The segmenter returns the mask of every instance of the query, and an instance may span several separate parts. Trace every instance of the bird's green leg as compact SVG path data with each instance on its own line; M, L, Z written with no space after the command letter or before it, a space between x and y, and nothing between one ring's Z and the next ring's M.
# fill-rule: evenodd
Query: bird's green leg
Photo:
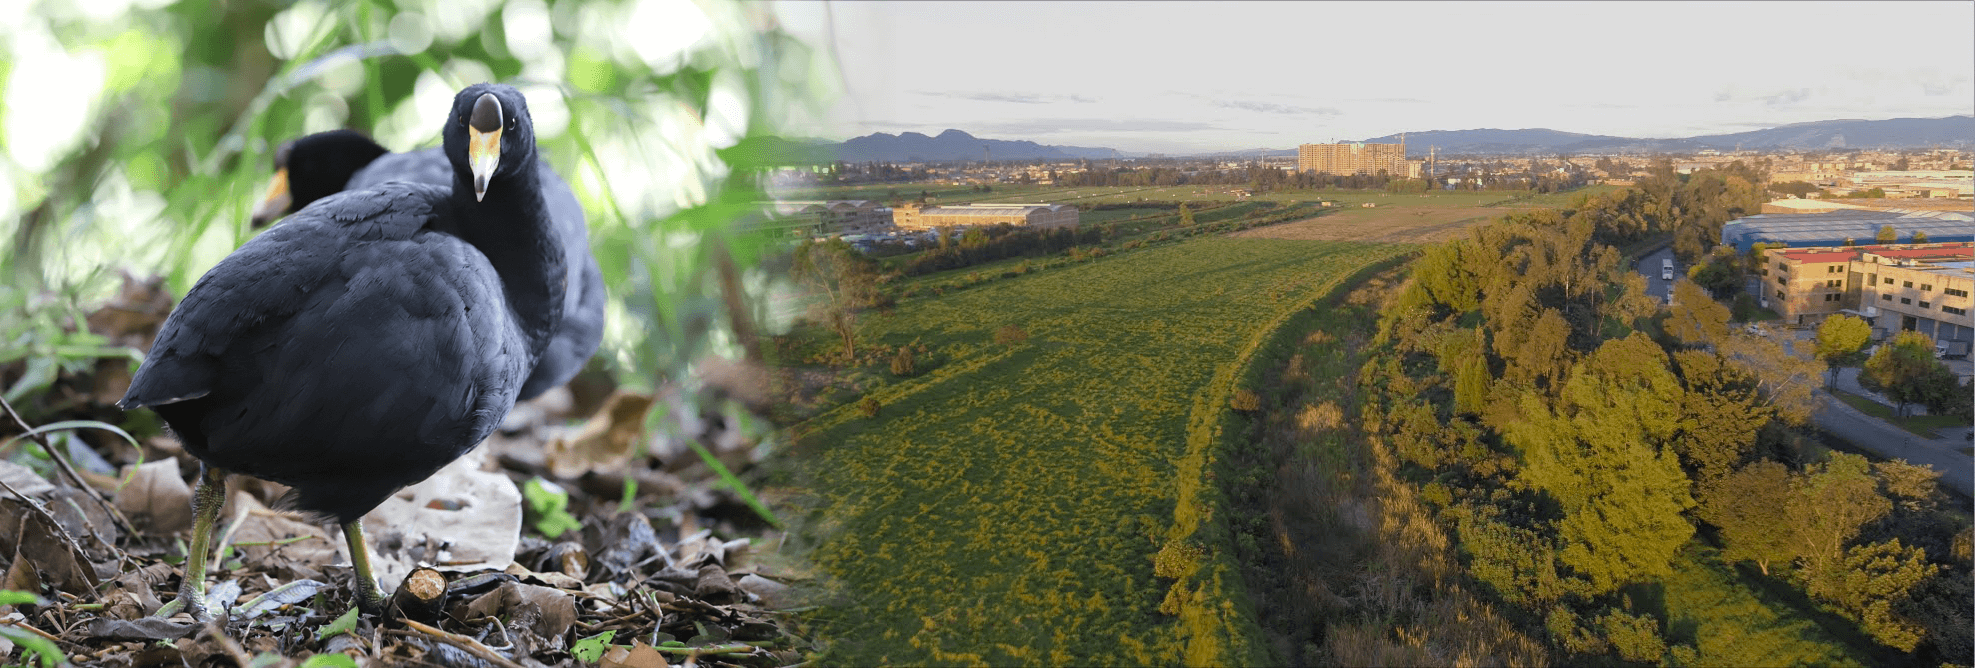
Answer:
M202 465L201 480L194 497L195 520L192 539L189 547L179 593L183 609L197 620L204 621L211 619L211 613L205 606L205 585L206 563L212 550L213 535L217 529L218 518L225 503L226 478L228 474L224 470Z
M361 520L355 520L343 525L343 529L355 571L357 606L365 614L379 617L383 614L386 602L372 575L367 549L362 535Z

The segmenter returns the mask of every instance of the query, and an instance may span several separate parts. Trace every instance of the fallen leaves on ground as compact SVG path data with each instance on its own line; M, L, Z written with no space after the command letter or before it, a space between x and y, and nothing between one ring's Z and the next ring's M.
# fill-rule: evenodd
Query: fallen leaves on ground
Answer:
M0 490L0 588L34 594L34 601L0 605L0 662L38 665L47 649L72 664L154 667L431 666L777 666L803 663L815 650L794 625L792 592L806 577L778 553L781 536L737 499L683 442L697 440L733 471L756 463L760 434L739 434L732 425L766 422L702 411L672 388L659 396L615 393L591 417L570 414L577 402L560 389L518 408L501 430L467 458L393 497L364 519L374 567L388 593L416 566L435 567L448 579L436 623L352 617L352 574L341 535L333 528L280 510L281 486L235 477L208 572L208 598L220 618L205 624L172 610L189 535L191 484L199 464L168 438L145 438L141 447L95 443L80 478L95 489L81 490L46 467L50 460L25 438L0 453L0 479L22 496ZM524 518L521 485L539 479L579 528L544 537ZM131 285L118 312L91 319L113 336L144 337L159 311L141 299L144 285ZM649 411L660 404L662 434L643 433ZM0 414L0 442L23 430ZM724 411L745 410L729 400Z

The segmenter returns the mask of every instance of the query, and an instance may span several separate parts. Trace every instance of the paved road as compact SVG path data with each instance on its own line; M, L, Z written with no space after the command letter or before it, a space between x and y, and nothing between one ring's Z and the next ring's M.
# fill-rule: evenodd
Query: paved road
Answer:
M1637 263L1635 269L1647 279L1648 293L1664 302L1671 289L1672 281L1662 280L1662 260L1675 257L1669 245L1644 256ZM1675 270L1675 279L1684 278L1685 270L1676 261Z
M1961 436L1970 430L1966 427L1941 430L1952 433L1950 437L1930 439L1921 437L1864 414L1820 389L1817 393L1823 403L1813 415L1813 420L1827 431L1859 448L1889 459L1902 459L1913 464L1924 465L1942 473L1942 483L1965 497L1975 497L1975 460L1957 449L1969 445Z
M1973 429L1967 425L1938 429L1933 438L1919 436L1861 412L1820 389L1818 395L1822 402L1812 418L1822 428L1859 448L1886 458L1903 459L1910 463L1927 466L1942 473L1943 484L1966 497L1975 497L1975 458L1961 451L1972 443L1966 437ZM1864 389L1857 382L1858 368L1841 368L1834 383L1835 388L1885 403L1878 395ZM1814 330L1772 332L1773 336L1794 338L1802 345L1814 340ZM1946 362L1957 374L1966 375L1971 364L1967 359Z

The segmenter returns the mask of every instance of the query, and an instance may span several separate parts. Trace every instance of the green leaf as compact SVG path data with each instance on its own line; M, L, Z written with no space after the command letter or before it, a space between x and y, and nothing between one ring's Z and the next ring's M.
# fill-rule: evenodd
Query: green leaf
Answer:
M30 592L11 590L0 590L0 605L43 604L47 604L46 600Z
M572 655L580 662L587 664L592 664L597 662L608 649L616 631L612 630L578 640L570 650Z
M339 634L350 632L354 630L359 616L359 609L353 606L350 610L329 624L318 629L317 637L318 642Z
M353 658L341 653L324 653L314 655L301 664L300 668L358 668L357 664Z
M558 485L537 476L523 485L523 493L534 528L544 536L553 539L569 531L581 528L582 524L567 511L568 493Z
M743 482L702 445L693 440L688 440L687 443L709 467L717 473L723 483L727 486L764 520L776 528L783 528L782 524L766 504L759 500Z
M22 648L29 654L34 655L37 664L43 668L53 668L67 663L66 657L55 643L39 635L11 626L0 626L0 638L5 638Z

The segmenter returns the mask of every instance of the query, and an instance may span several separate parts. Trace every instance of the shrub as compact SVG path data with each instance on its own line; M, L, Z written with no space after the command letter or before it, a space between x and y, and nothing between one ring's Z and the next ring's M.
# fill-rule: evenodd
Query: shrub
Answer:
M1613 610L1599 620L1606 637L1622 660L1637 662L1656 662L1664 658L1667 648L1658 631L1658 619L1649 614L1633 615Z
M1340 407L1334 402L1326 401L1319 405L1312 405L1306 404L1296 417L1298 426L1303 429L1311 431L1336 428L1343 423L1343 415Z
M866 397L858 403L858 411L863 417L870 418L875 417L879 414L881 407L881 403L874 397Z
M908 347L900 347L890 362L890 368L893 374L902 377L911 375L916 369L915 361L912 349Z
M1010 324L999 328L994 332L993 340L996 344L1005 345L1010 345L1027 341L1028 334L1021 326Z
M1231 406L1235 411L1250 412L1260 409L1260 399L1252 390L1238 388L1231 399Z

